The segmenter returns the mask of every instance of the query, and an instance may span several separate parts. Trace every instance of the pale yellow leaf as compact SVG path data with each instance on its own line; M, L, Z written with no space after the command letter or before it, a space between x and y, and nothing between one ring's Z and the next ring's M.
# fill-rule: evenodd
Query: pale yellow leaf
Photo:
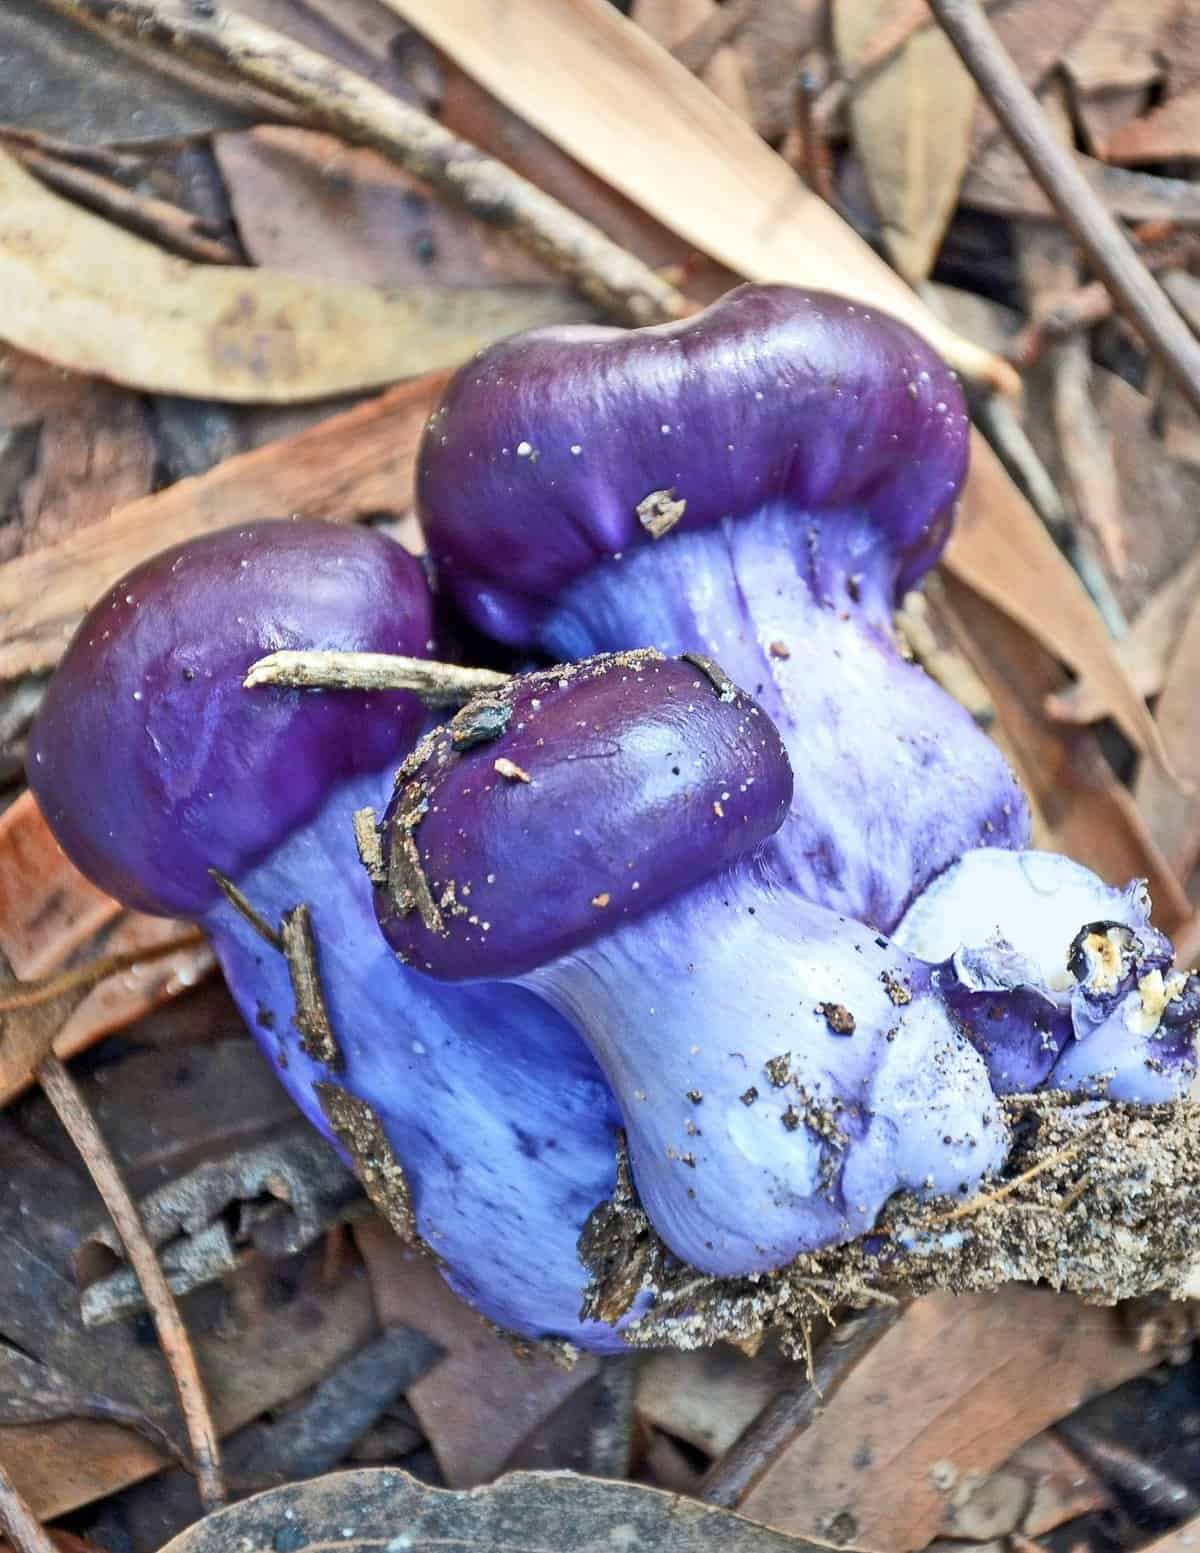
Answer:
M555 291L529 288L394 289L329 284L276 271L191 264L57 196L26 173L12 157L0 151L0 339L61 366L150 391L242 402L298 402L361 390L458 363L484 344L515 330L586 315L582 304Z
M905 44L852 91L850 113L855 146L864 164L868 185L890 255L901 273L914 286L925 280L930 272L966 170L978 89L941 29L925 25L912 33ZM910 0L835 0L833 11L834 39L842 69L851 76L881 32L895 22L898 11L909 9Z

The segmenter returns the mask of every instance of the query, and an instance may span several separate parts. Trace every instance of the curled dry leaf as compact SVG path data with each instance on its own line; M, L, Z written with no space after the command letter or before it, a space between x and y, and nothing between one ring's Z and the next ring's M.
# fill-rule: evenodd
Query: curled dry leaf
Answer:
M14 158L0 151L0 200L6 216L0 231L0 338L61 365L152 391L239 402L296 403L364 389L457 363L499 335L579 316L579 303L554 291L477 288L450 293L419 287L385 291L369 287L332 285L276 272L195 264L179 259L53 194L25 172Z
M888 249L902 276L915 285L929 276L967 165L978 90L944 33L934 26L917 28L881 68L870 73L852 94L850 111L855 147L864 163L867 180ZM899 0L835 0L832 11L836 46L843 71L852 75L883 29L895 19Z
M803 1553L814 1545L768 1529L729 1512L636 1484L557 1473L515 1473L489 1487L471 1492L436 1490L399 1471L371 1469L336 1474L273 1490L208 1517L168 1543L161 1553L258 1553L286 1547L289 1553L312 1553L334 1547L353 1553L426 1553L453 1548L458 1553L544 1553L548 1549L652 1549L656 1553Z

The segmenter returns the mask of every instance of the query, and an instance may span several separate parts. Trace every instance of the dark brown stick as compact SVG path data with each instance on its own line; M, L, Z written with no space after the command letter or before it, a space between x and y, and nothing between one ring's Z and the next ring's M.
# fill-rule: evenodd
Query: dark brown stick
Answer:
M163 1353L175 1385L194 1461L201 1499L206 1511L212 1511L226 1502L227 1496L221 1469L220 1444L204 1383L176 1301L148 1237L137 1208L93 1116L75 1082L59 1059L50 1053L42 1062L36 1073L44 1093L81 1156L113 1222L152 1313Z
M38 148L16 144L11 148L14 156L47 186L139 233L165 248L195 262L224 265L236 264L237 256L217 240L201 231L199 217L167 201L135 193L100 173L47 154Z
M303 109L311 121L354 143L370 145L487 223L499 226L572 281L603 310L636 326L685 316L693 309L684 297L646 264L611 241L604 233L523 178L363 76L245 16L207 0L185 6L171 0L47 0L54 10L111 27L207 67L261 87Z
M0 1527L18 1553L57 1553L54 1544L0 1463Z
M1070 151L1060 143L1037 101L998 40L977 0L929 0L932 10L1036 180L1117 300L1175 377L1194 408L1200 411L1200 345L1141 261L1136 250L1090 188Z
M792 1441L804 1433L860 1362L896 1322L905 1308L904 1304L875 1307L845 1320L835 1329L816 1355L811 1382L785 1388L772 1399L728 1450L712 1465L701 1486L701 1498L726 1508L740 1504L759 1477Z

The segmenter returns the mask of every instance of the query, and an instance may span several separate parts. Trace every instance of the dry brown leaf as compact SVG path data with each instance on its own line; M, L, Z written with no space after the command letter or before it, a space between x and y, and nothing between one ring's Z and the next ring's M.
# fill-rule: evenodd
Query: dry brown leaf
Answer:
M1200 697L1195 689L1200 668L1200 612L1194 603L1171 655L1155 716L1174 765L1192 783L1200 787ZM1180 879L1187 879L1200 855L1200 798L1194 790L1190 795L1168 780L1162 772L1145 762L1137 775L1133 794L1153 836Z
M1062 687L1064 675L1052 657L994 606L951 578L946 578L943 602L958 642L988 687L1022 780L1047 828L1046 844L1087 865L1111 884L1122 887L1134 878L1148 878L1158 923L1170 933L1191 916L1191 905L1171 869L1159 851L1129 791L1118 782L1096 739L1088 731L1055 725L1044 715L1045 698Z
M1013 1286L988 1296L932 1296L916 1302L851 1375L811 1427L775 1460L739 1507L745 1514L796 1535L830 1537L887 1553L923 1548L938 1531L954 1494L969 1476L992 1471L1019 1446L1085 1399L1151 1367L1155 1359L1123 1340L1114 1314L1046 1290Z
M949 1494L940 1531L943 1537L985 1542L1019 1533L1035 1538L1076 1517L1108 1507L1110 1500L1103 1486L1082 1462L1052 1433L1043 1433L1019 1448L1002 1466L980 1479L969 1473L959 1481Z
M1173 96L1162 106L1150 113L1127 124L1113 134L1104 148L1104 156L1110 161L1133 164L1174 160L1200 160L1200 86L1189 91Z
M403 513L411 498L415 449L423 425L446 380L444 374L434 374L400 386L296 436L228 460L205 475L180 482L117 511L107 519L55 546L0 566L0 677L54 665L83 613L100 594L130 568L165 547L224 526L270 516L293 515L349 521L374 513Z
M1128 678L1145 698L1156 696L1162 688L1167 667L1200 590L1200 550L1195 551L1185 564L1154 594L1115 648ZM1047 698L1046 711L1054 720L1081 725L1097 721L1109 715L1109 706L1102 690L1088 677Z
M596 1358L584 1354L570 1371L538 1349L519 1354L513 1339L498 1334L483 1318L453 1294L430 1259L406 1247L384 1222L376 1220L355 1227L355 1235L364 1258L382 1323L412 1326L444 1350L445 1355L406 1394L449 1486L463 1489L487 1482L502 1469L526 1436L598 1370Z
M377 1323L364 1279L346 1278L329 1287L304 1290L283 1306L264 1275L250 1268L230 1278L228 1317L218 1330L193 1334L199 1362L209 1390L218 1427L223 1436L307 1390L369 1339ZM115 1425L78 1419L42 1425L0 1426L0 1458L38 1517L46 1520L101 1498L161 1470L164 1459L139 1437Z
M442 0L435 8L416 0L385 0L388 6L425 34L499 99L693 245L746 278L831 289L890 311L909 322L966 375L1009 388L1016 380L1005 362L959 337L931 314L897 275L744 123L651 38L604 0L524 0L521 5L498 8L486 0Z
M637 1374L636 1411L644 1423L668 1433L713 1457L723 1454L782 1386L797 1379L797 1363L762 1353L751 1359L732 1347L720 1346L703 1350L652 1352L642 1355Z
M107 516L113 508L141 497L153 489L156 452L150 421L140 396L104 382L72 379L81 386L77 399L67 408L48 414L42 425L35 466L18 493L13 521L0 528L0 561L55 542Z
M1165 220L1189 229L1200 224L1200 185L1184 179L1160 177L1105 164L1082 154L1077 157L1078 168L1110 214L1134 222ZM961 203L972 208L1040 220L1059 218L1017 151L1006 140L998 139L972 160L961 193Z
M1179 1525L1164 1535L1142 1546L1139 1553L1193 1553L1200 1538L1200 1518L1194 1518Z
M566 286L510 237L489 228L456 207L431 197L425 187L373 149L351 147L328 134L279 126L263 126L253 131L216 136L213 149L229 194L243 247L256 264L329 281L384 287L419 284L454 287L512 283L556 287L566 293ZM578 317L591 316L586 302L578 301Z
M861 158L886 245L900 273L914 286L923 282L931 271L966 168L978 89L942 30L927 25L914 32L902 47L853 91L850 109L855 148ZM843 72L852 76L880 33L893 23L907 0L833 0L834 38Z
M1142 88L1156 84L1162 74L1162 63L1158 50L1162 34L1180 0L1106 0L1094 14L1093 19L1062 57L1062 67L1076 88L1085 95L1125 88Z
M1043 0L1010 0L992 7L991 21L1000 42L1013 61L1026 84L1036 93L1059 66L1063 56L1083 34L1095 18L1095 0L1055 0L1052 5ZM971 152L972 165L989 147L1008 140L991 110L982 102L977 106Z
M972 444L972 464L960 518L944 560L945 568L1002 611L1076 672L1077 677L1093 675L1112 698L1113 717L1136 746L1161 756L1162 740L1141 698L1124 673L1107 632L1077 576L1017 490L992 449L976 434Z
M39 978L60 970L70 962L151 949L180 937L187 929L180 922L128 912L89 883L67 859L52 836L30 791L25 791L0 817L0 950L20 981ZM33 1069L44 1054L46 1041L53 1032L53 1049L62 1059L72 1056L114 1030L127 1026L197 983L214 966L211 950L201 943L139 967L111 976L68 1002L0 1016L0 1108L33 1081Z
M467 1494L433 1488L398 1470L366 1469L335 1474L273 1490L208 1517L169 1542L161 1553L222 1553L285 1546L289 1553L323 1553L337 1547L349 1553L429 1553L448 1549L458 1553L600 1553L605 1550L645 1553L812 1553L811 1546L784 1538L735 1514L638 1484L559 1473L513 1473L492 1487Z
M363 389L457 363L503 333L578 316L578 304L556 292L476 289L450 293L419 287L398 291L328 285L281 273L189 263L51 193L0 150L0 338L57 364L152 391L243 402L297 402Z
M665 48L672 49L712 17L717 10L716 0L637 0L630 13L633 20ZM753 122L754 116L740 53L728 45L717 50L699 77L707 87L744 121Z

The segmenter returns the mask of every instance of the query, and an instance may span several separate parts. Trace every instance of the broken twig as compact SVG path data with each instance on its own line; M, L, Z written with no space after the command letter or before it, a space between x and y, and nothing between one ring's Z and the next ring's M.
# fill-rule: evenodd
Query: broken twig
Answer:
M125 1182L88 1106L64 1065L50 1053L38 1068L37 1076L45 1095L80 1154L114 1224L152 1312L164 1356L175 1385L193 1457L201 1499L206 1511L212 1511L227 1501L221 1468L220 1445L206 1390L180 1311Z
M274 687L366 691L411 691L430 707L459 706L480 694L503 686L511 676L500 672L390 654L351 652L290 650L274 652L252 664L242 684L247 688Z

